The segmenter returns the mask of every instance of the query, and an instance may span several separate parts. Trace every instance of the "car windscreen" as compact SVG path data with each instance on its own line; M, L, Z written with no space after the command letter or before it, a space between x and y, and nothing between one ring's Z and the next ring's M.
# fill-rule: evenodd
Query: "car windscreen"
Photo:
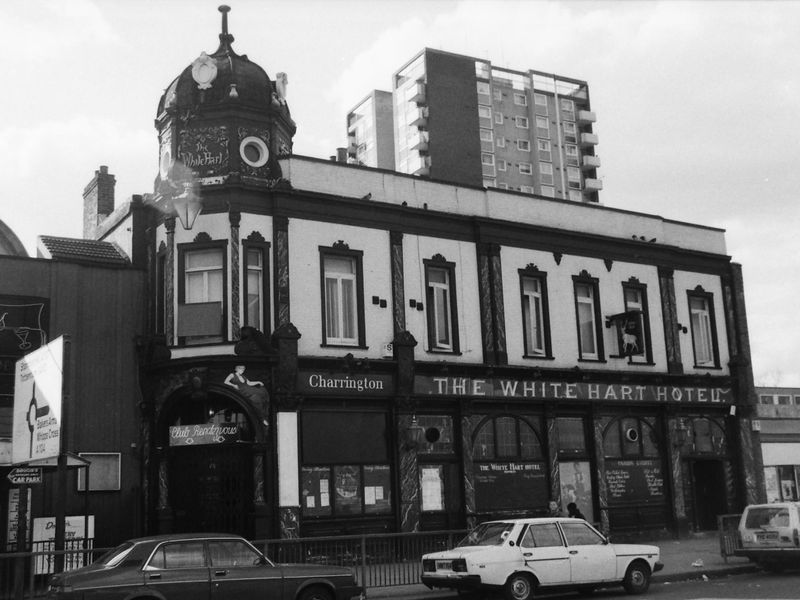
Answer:
M754 529L774 527L789 527L789 509L785 506L773 506L755 507L748 509L745 521L745 527L748 529Z
M460 541L457 547L470 546L490 546L502 544L508 536L513 528L513 523L497 522L492 522L479 525Z

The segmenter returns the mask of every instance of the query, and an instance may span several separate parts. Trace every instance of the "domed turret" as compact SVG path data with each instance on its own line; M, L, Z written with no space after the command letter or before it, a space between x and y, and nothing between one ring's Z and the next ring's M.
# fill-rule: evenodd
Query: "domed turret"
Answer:
M275 157L291 153L292 137L296 130L286 100L286 75L280 72L273 82L265 71L246 56L236 54L232 48L234 38L228 31L227 17L230 7L219 6L222 17L222 30L219 47L213 54L201 53L166 89L159 102L155 125L159 132L160 152L156 190L169 179L174 186L190 177L199 184L218 184L230 180L270 181L280 177L280 169Z

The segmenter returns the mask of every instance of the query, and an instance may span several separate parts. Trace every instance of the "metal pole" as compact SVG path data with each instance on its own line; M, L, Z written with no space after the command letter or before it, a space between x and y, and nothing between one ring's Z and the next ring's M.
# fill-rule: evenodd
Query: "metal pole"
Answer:
M67 461L68 441L68 419L70 382L69 374L71 370L71 340L66 334L63 338L62 383L61 417L59 442L60 446L56 484L56 493L55 497L56 503L55 518L56 522L55 537L55 557L54 572L59 573L63 571L64 564L65 536L67 493Z

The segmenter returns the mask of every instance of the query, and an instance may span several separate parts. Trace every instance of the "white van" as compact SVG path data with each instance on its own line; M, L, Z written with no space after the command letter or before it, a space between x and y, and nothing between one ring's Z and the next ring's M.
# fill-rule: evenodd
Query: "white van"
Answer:
M748 505L741 516L738 530L741 546L735 550L735 555L747 557L769 571L780 571L789 566L800 564L800 502L775 502L768 504Z

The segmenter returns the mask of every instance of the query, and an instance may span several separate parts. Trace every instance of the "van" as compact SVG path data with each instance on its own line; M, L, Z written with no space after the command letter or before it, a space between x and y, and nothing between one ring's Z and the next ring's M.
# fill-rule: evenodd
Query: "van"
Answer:
M744 556L768 571L780 571L789 566L800 564L800 502L774 502L769 504L748 505L741 516L738 528L739 546L734 552L736 556Z

